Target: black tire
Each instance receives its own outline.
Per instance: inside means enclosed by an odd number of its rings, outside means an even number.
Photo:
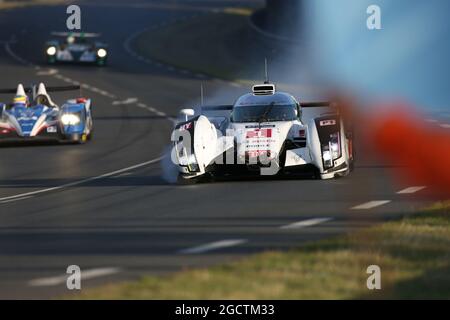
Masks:
[[[96,63],[97,66],[100,67],[106,67],[107,63],[107,61],[105,60],[97,60]]]
[[[355,165],[354,163],[355,161],[354,160],[350,160],[349,167],[349,172],[355,171],[354,170]]]
[[[338,173],[335,174],[335,178],[341,178],[345,177],[349,175],[351,171],[350,167],[349,169],[346,170],[346,171]]]
[[[188,179],[184,178],[183,178],[181,174],[178,174],[177,180],[177,184],[180,185],[192,185],[196,184],[199,180],[199,178],[197,177]]]
[[[85,144],[88,139],[86,134],[73,134],[66,137],[67,141],[72,143],[79,144]]]

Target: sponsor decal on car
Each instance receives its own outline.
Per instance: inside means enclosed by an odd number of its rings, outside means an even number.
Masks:
[[[256,130],[251,130],[247,131],[246,136],[247,139],[254,138],[271,138],[272,136],[272,129],[254,129]]]
[[[253,150],[251,151],[246,151],[245,155],[249,158],[257,158],[263,156],[265,156],[270,157],[271,153],[271,151],[269,150]]]
[[[324,120],[320,121],[320,126],[325,126],[336,125],[336,120],[332,119],[327,119],[329,120]]]
[[[191,122],[184,124],[179,127],[180,132],[181,131],[184,130],[188,130],[192,127],[193,123],[194,122]]]

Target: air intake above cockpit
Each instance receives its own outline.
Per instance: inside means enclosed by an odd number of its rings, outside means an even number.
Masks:
[[[273,95],[275,92],[275,85],[273,84],[261,84],[259,85],[254,85],[252,88],[253,94],[258,95]]]

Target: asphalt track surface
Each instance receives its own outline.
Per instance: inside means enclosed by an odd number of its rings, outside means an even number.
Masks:
[[[181,107],[197,102],[200,83],[205,82],[211,95],[220,92],[231,98],[247,90],[226,82],[178,71],[167,66],[146,63],[130,53],[127,43],[131,36],[146,28],[200,13],[209,2],[189,2],[190,8],[141,7],[103,1],[83,7],[83,30],[103,33],[105,41],[110,44],[110,65],[105,68],[71,65],[49,67],[43,63],[42,48],[51,31],[59,31],[65,27],[65,7],[29,8],[11,11],[0,11],[0,87],[15,87],[19,81],[25,84],[42,80],[51,85],[84,84],[82,95],[92,97],[95,127],[94,140],[84,145],[68,145],[10,146],[0,149],[0,298],[49,298],[71,293],[67,290],[64,275],[68,265],[78,265],[88,274],[81,284],[84,288],[114,281],[137,279],[144,274],[162,274],[191,267],[211,265],[240,258],[264,250],[289,248],[415,211],[423,205],[427,189],[401,194],[396,192],[411,186],[394,184],[390,177],[391,166],[372,160],[360,160],[352,176],[332,181],[271,179],[231,181],[184,186],[168,183],[163,177],[164,161],[159,160],[167,148],[174,118]],[[71,94],[59,94],[53,96],[57,103]],[[372,204],[368,201],[386,201]],[[359,210],[351,209],[362,204]],[[222,4],[229,7],[229,0]]]

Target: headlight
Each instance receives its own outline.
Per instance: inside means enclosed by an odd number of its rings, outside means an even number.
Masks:
[[[322,154],[324,166],[325,169],[331,168],[333,165],[333,161],[331,153],[329,149],[329,146],[324,145],[323,147],[322,145]]]
[[[51,46],[49,47],[48,47],[46,52],[47,54],[47,55],[51,56],[55,55],[57,50],[56,51],[56,47],[52,46]]]
[[[77,125],[79,122],[80,124],[80,117],[74,114],[64,114],[61,118],[61,122],[65,125]]]
[[[328,145],[322,145],[322,156],[325,170],[333,167],[333,161],[341,157],[340,135],[339,132],[335,132],[337,133],[330,134],[330,139]]]
[[[192,154],[188,156],[187,161],[187,166],[190,172],[195,172],[199,171],[199,167],[197,161],[197,160],[194,154]]]
[[[341,156],[340,137],[339,132],[338,132],[330,135],[330,140],[329,144],[333,159],[336,159],[340,157]]]
[[[99,49],[97,52],[98,57],[102,58],[106,57],[107,53],[108,52],[104,49]]]
[[[178,152],[178,157],[179,165],[183,166],[187,166],[189,171],[192,172],[197,172],[200,170],[195,155],[193,154],[188,155],[186,150],[185,148],[181,148]]]

